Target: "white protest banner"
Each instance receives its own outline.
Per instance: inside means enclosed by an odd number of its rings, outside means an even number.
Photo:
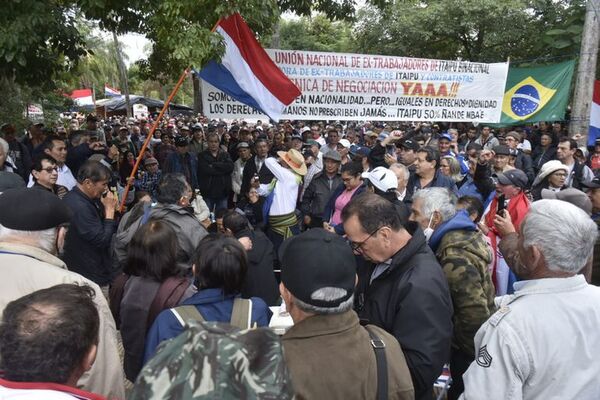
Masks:
[[[271,49],[266,51],[281,69],[302,91],[302,95],[293,103],[285,109],[282,119],[313,120],[444,121],[484,122],[489,123],[499,122],[508,70],[508,63],[485,64],[462,61],[449,61],[386,56],[330,53]],[[223,118],[227,119],[246,118],[269,120],[263,113],[236,101],[211,85],[202,81],[202,94],[204,114],[211,118]]]
[[[133,110],[134,118],[139,119],[140,119],[144,118],[148,116],[148,108],[146,105],[142,104],[134,104],[133,106]]]

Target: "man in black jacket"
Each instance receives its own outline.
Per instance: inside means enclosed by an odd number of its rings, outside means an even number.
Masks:
[[[241,188],[241,194],[242,198],[246,198],[249,191],[251,181],[255,174],[257,174],[261,184],[270,184],[274,177],[272,172],[268,169],[264,163],[269,154],[269,146],[266,140],[261,139],[256,141],[255,146],[255,155],[247,161],[244,167]]]
[[[362,256],[358,263],[358,282],[355,298],[355,308],[362,321],[381,327],[396,337],[403,349],[413,381],[416,399],[431,399],[433,383],[441,372],[444,364],[449,360],[452,332],[452,303],[447,282],[441,267],[428,246],[423,231],[412,221],[403,227],[393,204],[378,195],[367,193],[355,197],[343,210],[342,217],[345,231],[354,251]]]
[[[210,133],[207,137],[207,146],[209,147],[198,155],[198,181],[200,191],[210,211],[214,211],[227,208],[227,199],[231,191],[231,175],[233,171],[234,164],[228,153],[220,148],[219,143],[219,136],[215,133]]]
[[[258,297],[264,300],[270,306],[274,306],[278,305],[280,297],[278,283],[274,271],[275,257],[273,245],[264,233],[258,230],[253,230],[250,226],[248,219],[236,211],[229,211],[223,218],[223,226],[227,236],[233,236],[241,242],[245,246],[247,255],[248,267],[241,294],[245,298]]]
[[[114,272],[110,255],[110,244],[117,227],[114,217],[118,200],[108,188],[108,183],[111,177],[110,171],[98,161],[87,161],[80,167],[77,177],[77,185],[63,199],[72,211],[72,217],[65,241],[64,260],[69,270],[76,272],[93,281],[102,287],[107,287],[112,280]]]

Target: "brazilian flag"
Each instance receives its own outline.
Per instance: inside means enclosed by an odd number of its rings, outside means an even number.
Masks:
[[[507,125],[531,123],[541,121],[558,121],[564,119],[566,107],[568,103],[571,83],[575,65],[575,61],[572,60],[548,66],[529,68],[510,68],[508,74],[502,109],[502,115],[499,125]]]

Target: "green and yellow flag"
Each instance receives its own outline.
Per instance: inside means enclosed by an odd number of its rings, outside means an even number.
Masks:
[[[501,121],[498,125],[530,123],[540,121],[552,121],[563,120],[568,102],[575,61],[573,60],[549,66],[529,68],[510,68],[508,74],[505,93],[503,103]]]

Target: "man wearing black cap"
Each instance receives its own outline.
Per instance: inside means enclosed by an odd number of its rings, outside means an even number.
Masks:
[[[380,327],[393,334],[402,347],[411,375],[415,391],[415,399],[431,400],[433,384],[450,358],[453,308],[447,281],[442,269],[429,248],[423,231],[416,222],[408,222],[404,227],[395,206],[383,197],[370,193],[364,193],[354,198],[343,210],[342,219],[346,235],[354,252],[363,257],[359,260],[355,307],[360,318]]]
[[[357,314],[352,310],[356,277],[356,262],[352,251],[343,238],[318,227],[288,240],[281,247],[282,270],[280,291],[287,308],[295,324],[283,337],[284,353],[297,397],[308,399],[374,399],[378,398],[395,399],[414,399],[414,393],[410,376],[401,348],[395,338],[381,328],[371,325],[366,328],[361,326]],[[381,364],[378,357],[386,358]],[[386,381],[379,378],[388,376]]]
[[[182,136],[177,136],[175,139],[175,145],[176,151],[169,154],[163,166],[163,173],[180,173],[184,175],[188,183],[194,190],[198,188],[198,180],[197,176],[198,170],[198,160],[197,156],[189,151],[189,143],[188,139]]]
[[[525,193],[525,190],[528,184],[528,179],[525,173],[518,169],[511,169],[505,172],[497,174],[496,191],[496,195],[491,202],[483,217],[483,228],[480,223],[480,226],[490,239],[491,245],[494,250],[498,248],[503,235],[497,229],[494,223],[497,213],[504,213],[508,212],[515,226],[518,230],[530,207],[530,203]],[[509,271],[509,267],[501,254],[497,251],[493,261],[492,275],[497,295],[503,295],[512,293],[512,285],[511,280],[514,280],[514,275]]]
[[[64,228],[58,227],[68,222],[71,216],[67,207],[58,197],[47,191],[23,188],[9,190],[0,195],[0,267],[3,279],[0,279],[0,314],[8,303],[30,293],[59,284],[69,283],[86,284],[93,288],[95,295],[94,302],[99,311],[100,325],[97,358],[89,374],[85,374],[79,382],[86,390],[113,398],[124,398],[123,373],[117,347],[115,324],[110,312],[107,302],[98,285],[76,273],[68,270],[64,262],[56,256],[64,238]]]

